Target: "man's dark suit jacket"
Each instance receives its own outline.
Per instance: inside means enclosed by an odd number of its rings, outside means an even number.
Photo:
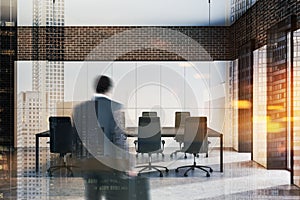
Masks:
[[[126,147],[126,137],[123,130],[122,130],[124,122],[124,118],[122,115],[121,108],[122,110],[122,104],[119,103],[105,97],[95,97],[95,105],[96,113],[99,125],[102,129],[104,132],[107,138],[114,144],[123,149],[127,148]]]

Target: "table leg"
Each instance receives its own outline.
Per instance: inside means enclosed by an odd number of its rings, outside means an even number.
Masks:
[[[221,134],[220,137],[220,171],[223,172],[223,134]]]

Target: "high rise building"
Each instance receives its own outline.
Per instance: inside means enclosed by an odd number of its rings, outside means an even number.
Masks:
[[[44,121],[44,117],[40,113],[44,110],[41,106],[42,104],[39,92],[37,91],[28,91],[26,92],[21,92],[18,96],[18,101],[17,120],[18,122],[17,131],[17,184],[18,188],[17,193],[18,197],[22,198],[31,199],[40,199],[45,195],[49,194],[49,180],[36,178],[36,163],[35,157],[36,153],[35,144],[35,133],[41,132],[45,125]],[[39,161],[40,165],[38,170],[43,173],[49,166],[50,155],[47,146],[48,146],[47,142],[50,138],[41,138],[40,141]]]
[[[64,66],[63,62],[56,62],[35,61],[33,64],[32,78],[33,77],[32,83],[32,87],[33,91],[38,91],[41,102],[41,107],[45,109],[41,113],[44,119],[44,128],[48,128],[47,125],[48,117],[56,114],[56,103],[64,100]],[[34,0],[33,5],[33,26],[64,26],[64,0]],[[33,38],[34,40],[39,38]]]
[[[230,20],[231,24],[233,23],[243,15],[257,0],[230,0]]]
[[[43,127],[42,120],[42,116],[40,115],[41,109],[41,102],[39,96],[39,92],[35,91],[30,91],[26,92],[21,92],[18,96],[18,100],[17,121],[19,122],[17,126],[17,147],[23,148],[24,147],[35,147],[35,133],[41,132]]]
[[[34,135],[39,132],[48,130],[48,117],[56,114],[56,106],[57,102],[62,102],[64,99],[64,66],[63,62],[35,61],[34,60],[32,68],[32,91],[20,91],[22,92],[18,97],[18,106],[17,131],[17,135],[21,136],[24,131],[31,136],[26,138],[32,138],[26,142],[23,140],[17,141],[18,147],[31,147],[33,142],[35,141]],[[64,26],[64,0],[33,0],[33,26]],[[33,40],[38,39],[33,37]]]
[[[56,115],[56,106],[57,102],[62,102],[64,99],[64,66],[63,62],[58,62],[38,61],[34,61],[32,71],[32,87],[33,91],[37,91],[39,93],[39,97],[41,102],[41,110],[40,114],[43,118],[41,123],[43,123],[42,130],[48,130],[48,117],[51,116]]]
[[[33,26],[63,26],[64,24],[64,9],[65,5],[64,0],[34,0],[33,11]]]
[[[17,147],[18,145],[17,158],[18,189],[17,193],[18,197],[34,199],[41,199],[42,196],[48,196],[49,192],[49,180],[31,178],[36,176],[35,155],[35,134],[48,130],[48,120],[49,116],[56,115],[56,103],[64,101],[64,66],[63,62],[37,61],[33,61],[32,68],[32,91],[22,91],[18,94],[17,103]],[[46,26],[50,29],[54,26],[64,26],[64,0],[33,0],[33,27]],[[38,172],[44,173],[49,166],[50,154],[47,142],[48,138],[40,138],[39,164]],[[40,40],[34,34],[32,40]]]

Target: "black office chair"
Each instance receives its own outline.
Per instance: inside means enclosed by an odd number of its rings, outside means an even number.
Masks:
[[[143,111],[142,114],[143,117],[157,117],[157,112],[153,111]],[[134,141],[135,146],[136,144],[136,142],[138,141]],[[138,157],[138,153],[137,152],[136,157]],[[164,154],[162,154],[162,157],[164,157]],[[143,153],[142,154],[143,156]]]
[[[153,111],[144,111],[143,113],[142,111],[142,116],[148,117],[146,116],[151,117],[156,117],[157,116],[157,112]]]
[[[186,117],[190,117],[190,112],[175,112],[175,128],[178,129],[184,129]],[[184,141],[184,137],[183,134],[177,133],[175,137],[174,136],[175,141],[179,143],[179,149],[171,153],[170,156],[172,158],[174,154],[176,156],[178,152],[184,152],[182,148],[182,145]],[[184,158],[187,158],[186,153],[185,154]]]
[[[60,158],[63,158],[63,165],[51,166],[47,171],[49,176],[52,176],[52,173],[60,169],[65,168],[70,176],[73,176],[73,172],[71,168],[77,166],[67,165],[66,159],[67,161],[66,157],[68,153],[72,153],[73,145],[73,138],[74,140],[73,129],[70,117],[49,117],[50,139],[50,152],[53,153],[58,153],[60,154]]]
[[[193,154],[194,160],[194,161],[193,165],[189,165],[183,166],[176,168],[175,172],[177,172],[182,168],[189,168],[185,171],[184,176],[188,176],[187,174],[190,170],[194,170],[196,168],[200,169],[206,172],[206,176],[210,178],[210,173],[208,172],[213,172],[212,168],[208,166],[197,165],[195,159],[196,158],[198,153],[207,153],[208,149],[207,132],[207,118],[205,117],[190,117],[186,119],[184,131],[184,146],[183,148],[185,153],[188,153]]]
[[[139,117],[138,135],[138,139],[135,143],[136,152],[141,153],[148,153],[149,159],[148,165],[138,166],[135,168],[142,168],[139,172],[139,176],[142,171],[143,171],[147,169],[152,170],[150,169],[154,169],[159,172],[160,172],[160,177],[164,177],[162,171],[157,168],[164,168],[167,173],[169,171],[167,167],[155,165],[152,165],[151,160],[152,162],[152,154],[157,153],[162,153],[164,149],[165,140],[161,140],[161,133],[160,118],[158,117]]]

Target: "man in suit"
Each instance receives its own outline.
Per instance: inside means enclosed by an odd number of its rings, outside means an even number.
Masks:
[[[82,173],[85,180],[85,198],[88,200],[92,199],[99,200],[104,198],[110,200],[126,199],[130,200],[139,199],[149,199],[148,193],[149,185],[148,180],[143,178],[129,176],[124,171],[130,171],[129,155],[124,128],[124,115],[121,104],[111,99],[109,94],[113,85],[112,80],[106,76],[100,76],[97,81],[93,101],[87,101],[78,106],[74,111],[74,119],[77,133],[83,144],[81,150],[84,149],[80,156],[82,163]]]
[[[113,85],[113,84],[110,78],[106,76],[100,76],[96,88],[96,93],[94,96],[95,105],[96,113],[99,124],[103,130],[108,140],[118,147],[124,150],[127,150],[126,136],[124,130],[124,116],[122,112],[122,104],[119,103],[111,99],[108,95]]]

